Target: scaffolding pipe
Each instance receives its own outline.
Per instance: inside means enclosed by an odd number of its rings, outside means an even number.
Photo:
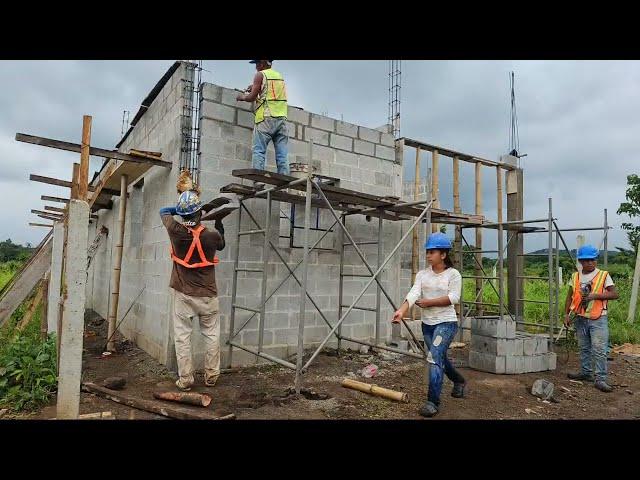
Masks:
[[[261,302],[259,318],[259,327],[258,352],[262,352],[264,334],[266,309],[266,294],[267,284],[268,262],[270,250],[269,247],[269,237],[271,229],[271,224],[272,202],[271,191],[268,191],[266,199],[267,203],[266,222],[264,230],[263,255],[263,266],[261,292]]]
[[[115,247],[115,258],[113,266],[112,277],[111,282],[112,286],[111,293],[111,300],[108,319],[108,338],[111,338],[107,344],[107,351],[111,352],[115,352],[115,341],[113,337],[115,332],[118,309],[123,247],[127,200],[127,189],[128,179],[127,175],[122,175],[120,179],[120,199],[118,219],[119,229]]]
[[[242,222],[242,217],[243,201],[241,198],[239,202],[240,208],[238,208],[238,221],[236,239],[234,261],[234,271],[232,279],[232,285],[231,308],[230,314],[229,337],[227,341],[228,347],[228,361],[227,365],[230,369],[232,365],[233,344],[231,340],[238,334],[234,333],[235,315],[236,310],[234,306],[236,301],[238,270],[239,261],[240,241],[241,240],[240,233]]]
[[[553,283],[552,285],[553,277],[553,228],[552,205],[552,199],[550,196],[548,199],[548,269],[548,286],[549,294],[548,303],[549,325],[549,332],[550,344],[553,344],[553,312],[552,308],[553,304]]]
[[[381,314],[380,310],[381,304],[381,292],[380,285],[378,285],[376,291],[376,308],[375,306],[376,313],[375,336],[375,343],[377,346],[380,342],[380,332]],[[382,237],[383,221],[382,215],[379,218],[378,232],[377,259],[377,266],[379,269],[382,261],[383,249]]]

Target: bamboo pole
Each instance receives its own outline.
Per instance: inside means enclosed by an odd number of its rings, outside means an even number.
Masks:
[[[107,344],[107,351],[111,352],[115,351],[115,344],[114,335],[118,310],[120,283],[122,260],[127,198],[127,188],[128,178],[126,174],[121,176],[120,198],[119,213],[118,218],[119,228],[118,235],[115,247],[115,257],[113,265],[111,284],[111,302],[109,307],[108,328],[108,333],[107,338],[111,339]]]
[[[82,140],[81,149],[81,155],[78,179],[78,198],[85,201],[88,201],[88,186],[89,164],[89,158],[91,135],[92,116],[84,115],[83,120]]]
[[[482,191],[481,172],[482,164],[476,162],[475,167],[475,212],[478,216],[482,214]],[[475,228],[475,250],[482,251],[482,228]],[[482,253],[475,253],[476,260],[475,265],[475,275],[479,277],[482,274],[481,271],[480,265],[482,265]],[[483,280],[477,277],[476,282],[475,297],[482,300],[482,286]],[[476,311],[476,316],[482,316],[484,311],[482,304],[478,304]]]
[[[460,196],[459,173],[460,161],[458,157],[454,155],[453,162],[453,203],[454,213],[461,213]],[[461,232],[461,226],[455,226],[455,234],[453,251],[454,257],[453,259],[457,269],[462,273]],[[461,304],[459,303],[455,305],[455,312],[461,320]],[[462,334],[462,329],[459,330]]]
[[[211,403],[212,399],[209,395],[195,392],[175,392],[168,391],[164,392],[154,392],[153,397],[157,399],[182,403],[198,406],[207,407]]]
[[[396,391],[354,380],[348,378],[344,378],[341,384],[343,387],[357,390],[362,392],[400,402],[407,403],[409,402],[408,394],[406,393]]]

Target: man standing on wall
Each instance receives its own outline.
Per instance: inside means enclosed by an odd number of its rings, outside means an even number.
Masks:
[[[255,64],[257,72],[251,85],[246,89],[247,93],[236,96],[238,101],[254,102],[255,124],[253,136],[252,167],[256,169],[265,170],[267,145],[273,140],[277,169],[278,173],[289,175],[288,150],[287,111],[287,100],[285,83],[281,74],[270,67],[274,60],[253,60],[249,63]]]
[[[181,391],[189,391],[195,382],[191,348],[192,319],[198,316],[205,345],[205,385],[210,387],[214,386],[220,374],[219,321],[219,306],[215,276],[215,265],[219,262],[215,251],[225,249],[224,228],[221,220],[216,220],[215,230],[208,230],[200,223],[202,212],[210,210],[211,205],[202,205],[196,192],[188,190],[181,193],[176,207],[167,207],[160,210],[162,221],[167,230],[170,240],[170,254],[174,264],[169,285],[175,292],[173,318],[174,338],[179,377],[175,384]],[[179,223],[172,217],[177,214],[182,217],[184,223]]]

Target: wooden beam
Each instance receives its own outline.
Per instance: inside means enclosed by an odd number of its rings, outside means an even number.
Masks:
[[[482,167],[482,163],[475,163],[475,215],[482,215],[482,183],[481,179]],[[475,296],[479,302],[483,301],[482,294],[483,296],[482,289],[483,279],[479,278],[476,278]],[[475,249],[479,251],[482,250],[482,228],[475,228]],[[482,264],[482,253],[475,253],[476,260],[474,271],[476,276],[478,277],[482,275],[482,271],[480,267]],[[483,315],[483,304],[478,304],[476,310],[476,315],[479,316]]]
[[[30,222],[29,225],[30,226],[44,227],[53,228],[54,225],[53,224],[49,224],[35,223]]]
[[[497,162],[472,155],[467,154],[450,149],[434,145],[403,137],[402,139],[405,145],[415,147],[420,147],[424,150],[431,151],[437,150],[442,155],[453,158],[458,157],[460,160],[471,163],[479,163],[488,166],[498,166],[498,165],[507,170],[515,170],[517,167],[505,163]]]
[[[43,195],[42,194],[41,199],[45,201],[49,201],[63,203],[67,204],[69,203],[69,199],[68,199],[57,197]]]
[[[63,187],[72,188],[73,185],[72,182],[44,176],[34,174],[30,174],[29,180]],[[119,190],[103,188],[101,192],[106,194],[113,195],[119,195],[120,191]],[[88,190],[94,192],[97,187],[90,186],[89,185]]]
[[[41,214],[53,216],[61,218],[63,217],[63,215],[35,209],[31,209],[31,213],[37,214]]]
[[[54,206],[45,205],[44,208],[45,210],[54,211],[52,212],[66,213],[66,209],[65,208],[53,207]]]
[[[71,199],[79,199],[79,174],[80,166],[78,163],[74,163],[73,166],[72,176]]]
[[[55,215],[49,214],[37,214],[37,216],[45,219],[50,220],[59,221],[63,219],[63,217],[53,216]]]
[[[88,201],[88,186],[89,164],[89,156],[91,136],[92,117],[84,114],[83,119],[82,139],[81,150],[80,167],[78,179],[78,196],[81,200]]]
[[[440,208],[439,195],[439,154],[438,150],[432,150],[432,185],[431,192],[432,190],[433,208]],[[432,223],[432,233],[439,232],[439,225],[435,223]]]
[[[89,204],[90,209],[93,207],[101,192],[105,191],[105,192],[109,189],[105,189],[104,186],[117,167],[117,160],[111,160],[107,166],[97,185],[94,188],[95,191],[93,197],[90,199]]]
[[[151,156],[144,157],[122,153],[114,150],[108,150],[94,147],[90,147],[89,150],[90,155],[120,160],[137,163],[142,163],[155,165],[171,169],[172,167],[172,162],[156,159]],[[81,145],[47,138],[29,135],[21,133],[16,133],[16,141],[69,151],[77,153],[81,153]]]

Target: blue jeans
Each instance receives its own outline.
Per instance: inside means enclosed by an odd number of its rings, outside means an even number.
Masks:
[[[588,375],[594,375],[593,365],[595,364],[595,380],[606,381],[607,375],[608,339],[608,319],[605,314],[595,321],[581,316],[576,316],[575,321],[575,325],[580,352],[581,368],[582,373]]]
[[[425,341],[425,345],[428,349],[427,360],[430,364],[429,373],[429,387],[427,400],[439,406],[444,373],[449,379],[455,383],[465,383],[464,378],[454,367],[448,358],[447,353],[449,346],[457,331],[457,322],[444,322],[436,325],[428,325],[422,322],[422,329]]]
[[[271,117],[265,117],[263,121],[255,125],[253,137],[252,164],[254,169],[265,170],[266,158],[266,153],[269,142],[273,140],[277,169],[277,173],[289,175],[289,165],[287,157],[288,151],[288,136],[286,118],[282,117],[275,118]]]

